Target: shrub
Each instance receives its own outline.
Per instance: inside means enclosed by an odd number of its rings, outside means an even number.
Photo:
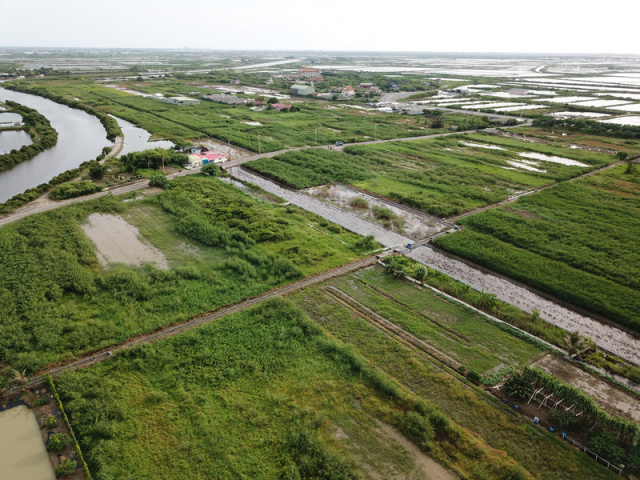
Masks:
[[[71,182],[56,186],[50,192],[50,197],[56,200],[60,200],[77,197],[99,192],[102,191],[100,187],[87,180],[76,182]]]
[[[355,197],[351,199],[350,204],[353,208],[360,209],[364,209],[368,208],[369,204],[368,202],[365,198],[359,197]]]
[[[44,428],[49,429],[50,429],[54,428],[57,424],[57,420],[55,416],[51,415],[47,416],[49,417],[46,417],[43,423]]]
[[[481,375],[478,373],[474,371],[469,371],[467,375],[467,377],[469,380],[475,384],[479,384],[482,379]]]
[[[373,213],[374,215],[377,219],[389,221],[393,220],[396,216],[394,212],[390,209],[385,207],[373,206]]]
[[[55,472],[57,477],[61,477],[72,473],[76,469],[77,465],[76,461],[68,459],[64,459],[55,467]]]
[[[71,437],[65,433],[58,433],[50,436],[48,443],[46,447],[48,451],[54,450],[59,451],[63,449],[66,446],[72,443]]]

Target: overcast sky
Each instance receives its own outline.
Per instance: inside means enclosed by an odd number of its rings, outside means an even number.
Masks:
[[[565,0],[540,0],[536,2],[459,0],[454,2],[419,0],[326,0],[317,2],[294,0],[74,0],[0,0],[0,46],[50,47],[199,48],[227,50],[351,50],[378,51],[475,52],[590,53],[617,53],[640,54],[640,42],[637,38],[638,19],[633,0],[589,3]]]

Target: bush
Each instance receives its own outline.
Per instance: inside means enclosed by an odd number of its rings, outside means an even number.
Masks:
[[[364,209],[368,208],[369,204],[368,202],[365,198],[359,197],[355,197],[350,200],[350,204],[353,208],[360,209]]]
[[[72,473],[76,469],[77,465],[76,461],[68,459],[64,459],[55,467],[55,472],[57,477],[65,476]]]
[[[71,182],[54,187],[50,193],[50,197],[56,200],[60,200],[82,196],[96,193],[101,191],[100,187],[87,180],[85,180],[78,182]]]
[[[70,436],[65,433],[58,433],[51,436],[45,448],[49,451],[53,450],[58,451],[62,450],[66,446],[71,444],[72,440]]]
[[[54,428],[57,424],[57,420],[55,416],[51,415],[47,416],[49,417],[46,417],[43,423],[44,428],[49,429],[50,429]]]
[[[469,371],[467,375],[467,378],[472,382],[477,385],[478,384],[481,382],[482,378],[480,374],[474,371]]]

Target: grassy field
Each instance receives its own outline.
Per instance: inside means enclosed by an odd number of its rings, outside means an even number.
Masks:
[[[466,387],[451,374],[435,365],[428,359],[409,350],[373,326],[361,315],[339,302],[332,300],[322,291],[322,287],[315,287],[293,295],[292,300],[336,339],[351,345],[371,363],[379,366],[382,370],[418,396],[436,404],[442,413],[486,443],[488,448],[504,451],[537,478],[544,479],[614,478],[614,474],[601,467],[583,454],[532,424],[513,412],[511,408],[477,390]],[[518,363],[530,354],[530,346],[515,340],[511,340],[511,362]],[[475,325],[462,323],[458,328],[489,333],[491,328],[477,321]],[[403,291],[402,295],[415,299],[418,295],[414,287],[408,287],[403,283],[396,290]],[[482,465],[477,465],[468,478],[489,478]],[[487,337],[479,342],[479,349],[496,347],[500,342]],[[441,307],[429,302],[427,308],[431,311],[446,311],[447,307]],[[394,282],[380,278],[376,281],[388,287],[387,282]],[[421,304],[428,303],[429,293]],[[429,341],[433,340],[435,335],[429,335]]]
[[[491,374],[494,369],[509,366],[519,368],[527,364],[530,359],[541,352],[540,348],[531,344],[504,331],[481,315],[467,310],[440,297],[432,291],[409,283],[396,280],[384,274],[381,266],[362,270],[330,281],[329,284],[385,318],[398,325],[456,361],[467,369],[482,374]]]
[[[390,114],[317,104],[299,104],[301,110],[296,112],[253,111],[247,106],[231,106],[202,101],[199,105],[187,106],[177,106],[87,82],[73,81],[44,81],[27,85],[21,84],[20,88],[33,94],[51,93],[70,98],[78,98],[97,110],[113,114],[147,130],[155,136],[170,139],[178,143],[184,143],[203,136],[209,136],[254,151],[268,152],[292,147],[333,144],[338,140],[346,142],[357,142],[375,138],[382,139],[403,138],[447,131],[446,128],[426,129],[424,118],[397,114]],[[467,116],[444,116],[444,127],[463,124]],[[245,122],[257,122],[261,125],[252,125]]]
[[[415,464],[426,461],[423,455],[416,456],[394,430],[411,439],[421,450],[464,478],[507,479],[533,478],[504,453],[491,448],[441,414],[435,404],[417,398],[358,355],[352,348],[330,338],[297,307],[284,299],[272,299],[255,308],[167,340],[119,353],[107,362],[59,377],[58,388],[92,473],[97,480],[133,478],[194,479],[214,478],[291,479],[425,478],[425,472]]]
[[[564,300],[587,309],[639,331],[640,289],[640,255],[636,247],[640,231],[640,221],[637,214],[640,204],[640,173],[627,174],[625,165],[574,182],[563,184],[534,195],[521,198],[514,204],[478,214],[460,221],[465,227],[463,231],[451,236],[437,238],[435,243],[440,247],[531,285]]]
[[[319,150],[291,152],[275,157],[250,162],[247,167],[292,187],[300,189],[336,181],[350,184],[377,195],[389,198],[438,216],[451,216],[481,206],[498,202],[516,193],[570,178],[615,161],[615,156],[536,143],[532,143],[479,134],[446,137],[410,142],[401,142],[345,147],[344,153]],[[519,160],[518,153],[536,153],[568,158],[584,163],[587,167],[567,166],[557,163],[545,162],[541,172],[514,169],[507,161]]]
[[[301,277],[342,265],[361,256],[364,252],[354,247],[359,237],[296,207],[286,207],[257,201],[218,179],[191,176],[175,180],[173,189],[138,200],[126,202],[116,197],[106,197],[32,216],[0,229],[0,347],[0,364],[32,373],[47,365],[120,343],[133,336],[230,304]],[[94,245],[80,228],[94,211],[120,215],[138,228],[142,236],[166,255],[171,269],[162,270],[149,264],[140,267],[117,264],[104,269],[98,262]]]

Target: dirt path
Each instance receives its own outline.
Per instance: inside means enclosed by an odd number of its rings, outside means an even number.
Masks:
[[[43,382],[46,375],[56,376],[67,370],[73,370],[87,367],[110,358],[114,351],[118,351],[133,347],[140,344],[151,343],[192,329],[217,320],[227,315],[243,311],[273,297],[282,296],[344,274],[370,266],[378,262],[384,254],[368,257],[324,272],[275,289],[233,305],[221,308],[213,312],[195,317],[185,322],[165,327],[158,331],[145,334],[128,340],[120,345],[116,345],[102,351],[63,365],[43,370],[36,376],[30,379],[29,388]]]

